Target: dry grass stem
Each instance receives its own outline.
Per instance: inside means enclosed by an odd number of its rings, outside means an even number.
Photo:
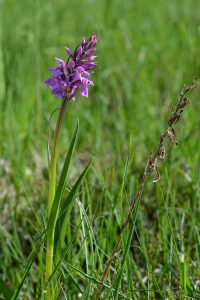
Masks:
[[[174,125],[179,122],[184,109],[187,105],[191,103],[190,99],[186,95],[193,90],[196,86],[196,78],[193,83],[188,86],[184,86],[180,94],[180,99],[175,109],[171,114],[167,124],[167,127],[163,134],[160,137],[158,145],[154,154],[150,155],[144,171],[142,179],[137,192],[133,200],[132,200],[128,215],[127,216],[122,227],[121,231],[113,248],[112,253],[110,259],[106,263],[104,271],[101,277],[101,282],[104,282],[111,265],[112,261],[116,255],[119,249],[121,242],[121,238],[122,234],[128,226],[131,220],[135,205],[137,201],[142,194],[146,180],[150,174],[154,173],[155,177],[153,181],[154,183],[158,182],[160,178],[160,174],[158,166],[158,160],[164,161],[166,157],[166,152],[164,144],[165,139],[168,139],[171,144],[178,144],[176,140],[175,141],[176,136],[176,132],[174,128]],[[96,300],[100,299],[102,291],[103,286],[101,283],[98,287],[96,295]]]

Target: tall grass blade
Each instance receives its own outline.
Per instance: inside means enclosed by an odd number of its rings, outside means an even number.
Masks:
[[[12,297],[13,293],[12,291],[5,282],[1,279],[0,280],[0,294],[1,294],[3,295],[5,300],[10,300]]]
[[[181,253],[180,256],[180,276],[181,292],[181,299],[184,300],[186,299],[187,291],[187,281],[186,266],[186,262],[185,260],[184,253]]]
[[[82,223],[82,220],[77,227],[72,238],[69,243],[63,254],[61,259],[60,260],[56,265],[52,273],[51,277],[50,277],[48,282],[47,283],[47,284],[55,277],[56,273],[58,270],[62,262],[65,258],[73,243],[80,228]]]
[[[90,281],[84,292],[82,296],[82,300],[88,300],[89,298],[90,291],[91,285]]]
[[[35,259],[38,254],[38,252],[43,242],[43,238],[42,238],[45,232],[45,230],[40,236],[38,240],[38,241],[40,240],[39,244],[33,248],[29,257],[27,265],[25,269],[24,274],[21,279],[21,281],[17,288],[16,289],[11,299],[12,300],[18,299],[18,296],[23,285],[25,280],[27,277],[30,269]]]
[[[62,206],[61,213],[57,221],[56,231],[55,240],[56,248],[57,246],[56,253],[58,254],[59,249],[60,251],[60,247],[63,248],[64,248],[65,244],[66,226],[68,221],[68,217],[70,212],[72,208],[73,203],[76,198],[77,193],[80,186],[93,160],[91,160],[89,164],[86,166],[84,170],[79,177],[69,193],[67,197],[64,201]]]
[[[116,279],[116,282],[114,294],[114,299],[118,299],[119,288],[120,286],[121,280],[123,275],[123,271],[125,266],[126,261],[130,247],[131,242],[135,227],[136,220],[137,218],[140,201],[141,198],[139,197],[135,204],[135,209],[134,209],[132,218],[131,222],[131,226],[126,243],[123,257],[122,262],[122,264]]]

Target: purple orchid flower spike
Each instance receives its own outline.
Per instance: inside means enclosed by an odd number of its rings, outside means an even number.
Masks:
[[[97,57],[92,54],[96,52],[97,39],[96,35],[92,35],[88,40],[82,39],[80,46],[76,48],[73,53],[69,48],[65,47],[68,58],[66,63],[61,59],[55,58],[59,66],[52,68],[48,70],[54,74],[51,77],[45,81],[45,84],[51,88],[54,95],[59,98],[64,98],[68,100],[75,100],[75,95],[79,89],[81,95],[88,98],[88,87],[95,85],[89,78],[93,72],[90,71],[98,64],[93,60]]]

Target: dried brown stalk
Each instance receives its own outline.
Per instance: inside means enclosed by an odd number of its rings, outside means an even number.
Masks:
[[[121,238],[122,234],[126,229],[130,223],[133,211],[134,211],[135,205],[138,199],[142,194],[145,182],[149,175],[153,173],[155,174],[155,178],[153,182],[159,181],[160,177],[160,173],[158,167],[158,161],[159,159],[163,161],[165,158],[165,152],[164,140],[168,137],[170,144],[178,144],[175,139],[176,135],[176,132],[173,126],[179,122],[183,110],[187,105],[191,103],[190,99],[187,97],[187,93],[193,90],[196,86],[196,78],[193,83],[188,86],[184,86],[180,94],[180,99],[174,111],[171,115],[168,121],[167,127],[164,133],[160,137],[158,146],[154,154],[150,156],[143,174],[143,177],[137,192],[134,198],[131,203],[130,209],[120,233],[114,246],[112,252],[110,259],[106,263],[104,271],[101,277],[101,282],[104,282],[112,262],[115,256],[119,249],[121,242]],[[99,284],[96,295],[96,300],[99,300],[101,295],[103,284]]]

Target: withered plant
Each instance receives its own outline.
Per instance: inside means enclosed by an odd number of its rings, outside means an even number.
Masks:
[[[132,219],[135,210],[138,205],[138,200],[141,199],[145,183],[147,179],[150,175],[155,174],[153,181],[155,183],[160,180],[160,173],[158,165],[158,161],[164,161],[166,158],[166,151],[164,143],[167,139],[171,145],[175,144],[178,145],[178,142],[176,140],[176,132],[174,126],[176,124],[180,121],[183,112],[186,106],[190,104],[191,100],[188,97],[188,93],[192,91],[196,86],[196,78],[191,85],[187,86],[185,84],[180,94],[179,101],[175,109],[171,114],[167,123],[166,129],[159,139],[158,145],[154,153],[150,155],[143,173],[142,179],[140,183],[137,191],[131,203],[129,211],[127,216],[122,227],[112,251],[110,259],[106,262],[105,266],[100,282],[101,282],[98,287],[96,295],[96,300],[100,299],[101,293],[102,293],[102,289],[113,260],[116,256],[119,250],[122,238],[122,234],[126,230]],[[124,256],[122,264],[123,264],[126,258],[128,252],[127,248]],[[115,295],[117,294],[119,287],[119,281],[115,290]],[[128,238],[131,240],[132,236]]]

